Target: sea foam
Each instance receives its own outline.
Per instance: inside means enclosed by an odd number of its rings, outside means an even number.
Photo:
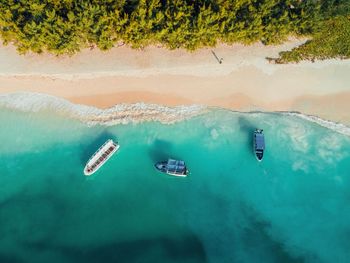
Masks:
[[[349,136],[350,136],[350,127],[344,124],[327,120],[321,118],[316,116],[303,114],[299,112],[283,112],[283,114],[285,114],[289,116],[294,116],[305,120],[311,122],[315,123],[323,127],[327,128],[344,135]]]
[[[158,121],[165,124],[168,124],[184,120],[203,113],[206,111],[206,107],[199,105],[181,106],[169,107],[153,104],[140,103],[128,104],[119,104],[107,109],[101,109],[91,106],[82,105],[78,104],[74,104],[64,99],[40,93],[30,93],[23,92],[19,93],[15,93],[0,95],[0,107],[8,108],[26,112],[53,111],[79,120],[90,125],[102,124],[105,125],[136,123],[147,121]]]
[[[184,120],[212,111],[218,110],[220,108],[212,107],[208,107],[201,105],[184,105],[171,107],[154,104],[141,103],[127,104],[118,104],[112,107],[106,109],[102,109],[95,107],[72,103],[62,98],[40,93],[22,92],[6,94],[0,95],[0,107],[19,110],[26,112],[37,112],[50,110],[79,120],[90,125],[112,125],[119,124],[138,123],[148,121],[157,121],[165,124],[169,124]],[[283,114],[289,116],[294,116],[332,130],[343,135],[350,136],[350,127],[344,124],[323,119],[316,116],[303,114],[299,112],[275,112],[278,114]],[[266,112],[247,112],[233,111],[238,113],[261,114]]]

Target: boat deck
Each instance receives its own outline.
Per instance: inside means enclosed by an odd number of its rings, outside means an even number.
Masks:
[[[112,154],[118,150],[119,146],[118,144],[113,142],[112,140],[109,140],[101,146],[93,155],[89,160],[86,165],[84,171],[85,175],[90,175],[99,169],[112,155]]]

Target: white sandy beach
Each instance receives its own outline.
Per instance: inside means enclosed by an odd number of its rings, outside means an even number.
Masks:
[[[195,104],[222,107],[242,111],[264,110],[269,111],[297,111],[350,125],[350,61],[327,60],[314,63],[304,62],[299,64],[283,65],[269,64],[265,57],[276,57],[279,51],[289,49],[303,42],[303,40],[294,40],[279,46],[265,46],[257,44],[248,47],[240,45],[228,46],[224,45],[211,49],[204,49],[191,53],[182,50],[170,51],[155,47],[150,47],[143,50],[135,50],[125,47],[115,48],[107,52],[95,50],[85,50],[76,56],[59,58],[49,55],[18,55],[13,46],[0,46],[0,93],[31,92],[48,94],[67,99],[72,102],[106,108],[121,103],[135,103],[139,102],[152,103],[170,106]],[[221,65],[211,52],[214,51],[218,58],[224,58]]]

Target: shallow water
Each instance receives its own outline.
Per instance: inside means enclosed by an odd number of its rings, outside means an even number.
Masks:
[[[350,192],[349,188],[350,166],[350,138],[300,118],[278,114],[256,113],[248,114],[217,110],[174,124],[166,125],[155,122],[109,126],[90,126],[51,112],[42,111],[33,113],[2,109],[0,113],[1,126],[0,163],[1,170],[0,183],[0,262],[216,262],[347,262],[350,257]],[[121,148],[96,174],[89,178],[83,176],[83,168],[90,155],[109,137],[119,141]],[[180,158],[186,161],[191,173],[187,178],[170,177],[157,172],[152,164],[169,157]],[[252,152],[252,132],[256,126],[265,130],[267,148],[264,160],[258,164]]]

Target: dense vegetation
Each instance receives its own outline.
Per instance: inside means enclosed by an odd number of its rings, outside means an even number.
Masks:
[[[330,20],[325,21],[319,31],[314,34],[312,39],[308,41],[304,44],[290,51],[281,52],[279,58],[275,59],[275,63],[279,63],[298,62],[302,60],[311,60],[320,59],[322,60],[332,58],[336,58],[345,59],[350,58],[350,17],[341,16]]]
[[[103,50],[109,49],[117,44],[124,43],[136,48],[140,48],[152,44],[160,44],[171,49],[184,48],[191,50],[204,46],[213,46],[218,42],[231,43],[238,42],[247,44],[260,41],[266,44],[278,43],[286,39],[288,35],[314,35],[318,38],[320,24],[333,19],[339,15],[347,15],[347,10],[345,6],[350,0],[175,0],[29,0],[0,0],[0,35],[5,44],[10,42],[15,44],[21,53],[31,51],[39,53],[44,51],[48,51],[56,54],[72,54],[86,47],[96,46]],[[309,58],[301,54],[302,58]]]

